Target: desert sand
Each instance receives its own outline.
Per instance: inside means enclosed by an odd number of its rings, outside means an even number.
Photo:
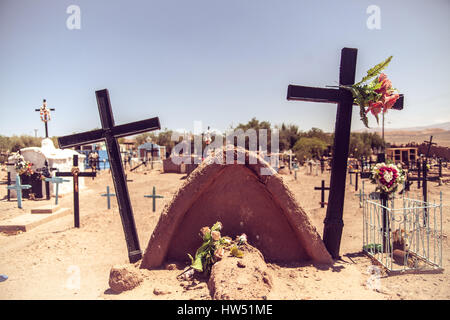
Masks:
[[[7,280],[0,283],[0,299],[191,299],[206,300],[211,299],[206,280],[200,280],[190,286],[176,279],[184,267],[180,264],[176,270],[142,270],[144,281],[134,289],[117,295],[109,287],[109,274],[112,266],[127,264],[128,258],[124,235],[116,201],[112,198],[112,208],[108,211],[106,198],[99,195],[105,193],[107,184],[114,190],[110,171],[102,171],[95,180],[86,177],[86,188],[80,191],[80,206],[81,228],[73,228],[73,218],[72,214],[41,225],[29,231],[14,233],[0,233],[0,273],[8,276]],[[447,236],[450,230],[450,188],[448,184],[440,186],[435,182],[429,183],[429,199],[439,200],[439,191],[443,192],[444,205],[443,216],[443,261],[444,269],[442,273],[388,275],[383,272],[378,276],[370,272],[372,261],[362,253],[363,220],[359,200],[347,177],[346,201],[344,211],[344,227],[341,245],[341,260],[336,260],[331,268],[310,264],[283,265],[267,264],[273,278],[273,286],[266,299],[296,300],[305,299],[375,299],[380,300],[403,299],[450,299],[450,249]],[[128,184],[141,246],[144,251],[162,210],[185,180],[183,174],[167,173],[142,167],[135,172],[128,172]],[[314,191],[314,186],[319,186],[322,179],[329,185],[329,173],[308,175],[309,168],[300,168],[296,181],[293,174],[281,176],[322,236],[326,208],[320,208],[320,191]],[[54,202],[54,199],[37,201],[24,200],[22,209],[18,209],[15,201],[5,201],[6,188],[2,185],[0,194],[0,221],[29,213],[31,209]],[[144,194],[150,194],[156,185],[156,193],[165,197],[157,200],[156,212],[152,212],[152,199],[144,198]],[[60,207],[72,209],[72,197],[70,194],[60,199]],[[365,181],[366,190],[374,190],[374,186]],[[411,188],[412,192],[419,194],[415,183]],[[0,179],[4,179],[6,172],[2,167]],[[222,232],[226,236],[226,224]],[[373,281],[379,281],[374,287]]]

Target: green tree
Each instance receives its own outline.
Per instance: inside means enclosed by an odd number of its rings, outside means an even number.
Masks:
[[[314,137],[302,137],[295,144],[293,149],[295,153],[298,160],[303,163],[305,160],[315,158],[317,159],[321,157],[326,150],[328,145],[326,141],[321,140],[320,138]]]

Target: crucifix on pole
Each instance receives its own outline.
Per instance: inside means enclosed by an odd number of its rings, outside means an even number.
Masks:
[[[61,148],[67,148],[83,144],[87,144],[106,140],[106,144],[110,166],[117,197],[118,205],[126,240],[128,253],[130,262],[133,263],[142,258],[142,253],[140,247],[132,209],[130,197],[128,191],[119,145],[117,139],[123,137],[160,129],[160,123],[158,117],[121,125],[115,125],[110,100],[109,93],[107,89],[96,91],[98,108],[100,116],[102,128],[82,133],[61,137],[57,139]]]
[[[48,121],[50,121],[50,111],[55,111],[55,109],[53,108],[48,108],[47,105],[46,99],[43,99],[43,104],[39,109],[35,109],[36,112],[40,112],[40,116],[45,125],[45,137],[48,138]]]
[[[339,258],[339,252],[343,226],[343,211],[344,205],[346,177],[352,114],[352,108],[354,104],[354,100],[350,91],[342,88],[337,89],[331,88],[320,88],[292,85],[288,85],[287,100],[292,100],[327,103],[334,103],[338,105],[337,107],[334,142],[331,165],[331,172],[330,189],[326,217],[324,221],[324,229],[323,240],[328,250],[333,258]],[[339,80],[339,85],[345,85],[350,86],[354,84],[355,80],[357,53],[357,49],[351,48],[343,48],[341,54]],[[403,109],[403,95],[401,95],[392,108],[399,110]]]

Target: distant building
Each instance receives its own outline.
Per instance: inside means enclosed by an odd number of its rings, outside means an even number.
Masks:
[[[140,159],[144,159],[161,160],[165,159],[166,148],[164,146],[160,146],[151,142],[146,142],[138,147],[138,154]]]

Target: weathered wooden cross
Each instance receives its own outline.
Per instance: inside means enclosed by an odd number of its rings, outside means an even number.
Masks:
[[[322,180],[321,185],[321,187],[314,187],[315,190],[321,190],[321,203],[320,201],[321,208],[324,208],[324,205],[328,203],[325,202],[325,190],[330,190],[330,187],[325,187],[325,182],[326,181]]]
[[[331,88],[318,88],[293,85],[288,85],[287,100],[294,100],[338,104],[337,108],[333,151],[329,198],[326,216],[324,223],[324,230],[323,239],[326,246],[333,258],[339,258],[339,252],[343,226],[343,211],[344,205],[347,161],[349,152],[349,143],[351,126],[352,108],[354,104],[354,100],[350,91],[342,88],[337,89]],[[355,77],[357,54],[357,49],[349,48],[342,48],[341,55],[339,81],[339,85],[353,85],[355,81]],[[393,109],[399,110],[403,109],[403,96],[402,94],[393,107]]]
[[[59,193],[59,184],[65,182],[70,182],[70,180],[66,180],[60,177],[57,177],[56,176],[49,178],[45,178],[45,181],[49,183],[54,183],[56,184],[55,191],[55,205],[59,204],[58,203]]]
[[[433,136],[430,136],[430,140],[428,141],[424,141],[424,143],[428,145],[426,156],[427,161],[428,160],[430,151],[431,151],[431,146],[433,145],[437,145],[437,143],[433,142],[432,143]]]
[[[74,213],[74,228],[80,228],[79,203],[79,177],[91,177],[97,173],[93,172],[81,172],[78,166],[78,155],[73,155],[73,166],[70,172],[56,172],[57,177],[73,177],[73,191]]]
[[[153,191],[152,195],[144,195],[144,197],[148,198],[152,198],[153,200],[153,212],[157,211],[156,210],[156,198],[162,198],[164,197],[160,195],[156,195],[156,189],[154,185],[153,187]]]
[[[18,208],[22,208],[22,189],[30,189],[31,187],[31,185],[22,185],[21,182],[20,175],[18,174],[16,174],[16,179],[15,184],[7,186],[7,189],[12,190],[16,190],[17,198]]]
[[[101,194],[101,196],[103,196],[107,197],[107,206],[108,210],[111,209],[111,202],[110,198],[113,196],[117,196],[113,193],[110,193],[110,189],[108,185],[107,187],[107,192],[105,194]]]
[[[45,126],[45,137],[48,138],[48,121],[50,121],[50,111],[55,111],[55,109],[53,108],[47,108],[47,106],[46,99],[43,99],[43,104],[41,108],[37,109],[35,109],[36,112],[40,112],[41,120],[44,122]]]
[[[158,117],[121,125],[115,125],[111,107],[109,94],[107,89],[96,91],[97,102],[102,126],[102,129],[100,129],[58,138],[58,141],[61,148],[66,148],[84,144],[94,143],[105,140],[109,159],[110,167],[117,196],[119,211],[121,218],[127,244],[128,253],[130,262],[133,263],[142,258],[142,253],[140,247],[133,214],[130,198],[127,187],[119,146],[117,140],[118,138],[141,133],[161,129]]]

